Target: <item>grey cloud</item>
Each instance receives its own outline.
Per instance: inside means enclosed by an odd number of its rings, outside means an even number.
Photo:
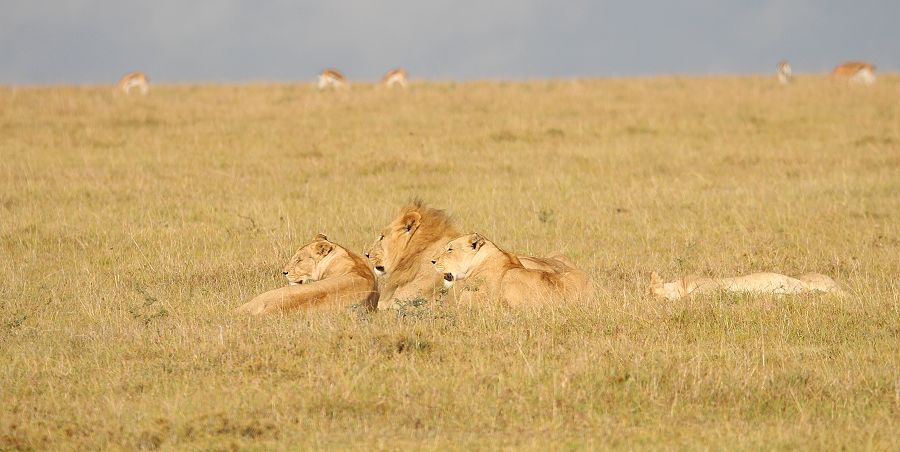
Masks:
[[[533,0],[462,1],[360,0],[321,2],[222,0],[136,2],[103,0],[5,2],[0,20],[0,83],[108,83],[127,70],[142,69],[157,81],[311,80],[317,71],[328,66],[338,67],[354,79],[376,79],[389,67],[403,65],[415,76],[435,79],[522,78],[626,75],[770,72],[778,59],[789,58],[797,71],[824,71],[843,59],[858,58],[872,61],[882,70],[900,69],[900,32],[894,23],[900,15],[900,2],[876,0],[854,2],[801,0],[723,1],[704,0],[615,2],[575,0],[568,2]]]

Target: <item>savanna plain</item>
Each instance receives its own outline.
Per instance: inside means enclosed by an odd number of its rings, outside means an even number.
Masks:
[[[405,91],[355,84],[350,91],[318,92],[310,84],[154,85],[148,97],[113,95],[110,87],[0,87],[0,449],[281,449],[314,448],[384,449],[603,448],[898,450],[900,444],[900,76],[883,74],[872,87],[854,87],[820,76],[800,76],[792,86],[778,86],[773,77],[673,77],[524,82],[414,83]],[[597,296],[579,303],[560,303],[540,309],[465,308],[435,301],[389,312],[348,311],[249,318],[232,312],[256,294],[285,284],[279,270],[295,250],[319,232],[359,253],[409,200],[418,197],[453,214],[462,231],[478,231],[506,249],[538,256],[560,250],[590,273]],[[795,275],[813,270],[834,277],[848,294],[783,296],[711,294],[671,303],[646,295],[648,276],[654,269],[670,280],[692,273],[723,277],[763,270]]]

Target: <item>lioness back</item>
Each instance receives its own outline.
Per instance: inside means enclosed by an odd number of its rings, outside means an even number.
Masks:
[[[803,282],[807,290],[831,293],[842,293],[843,291],[836,281],[827,275],[813,272],[797,276],[796,278],[802,282]]]
[[[589,286],[587,276],[582,271],[569,271],[560,273],[552,271],[533,270],[523,268],[519,269],[509,270],[503,278],[502,285],[503,299],[512,306],[528,303],[542,303],[564,301],[575,301],[589,295],[588,290]]]
[[[747,275],[728,278],[722,278],[718,283],[725,289],[731,291],[752,292],[782,294],[791,294],[800,293],[805,290],[803,284],[797,279],[782,274],[767,272],[760,272]]]
[[[795,278],[778,273],[764,272],[740,276],[724,278],[705,278],[691,275],[672,282],[663,282],[657,273],[652,272],[647,293],[672,300],[704,293],[718,291],[755,293],[760,294],[766,293],[779,295],[821,292],[842,293],[841,289],[835,281],[828,276],[817,273],[808,273]]]

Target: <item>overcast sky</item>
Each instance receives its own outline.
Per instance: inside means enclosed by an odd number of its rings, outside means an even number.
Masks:
[[[355,80],[377,79],[392,66],[405,66],[412,77],[444,80],[496,79],[725,73],[770,73],[779,59],[789,58],[796,73],[826,71],[839,62],[853,58],[872,62],[881,71],[900,70],[900,0],[636,0],[632,1],[452,0],[348,0],[344,1],[228,0],[0,0],[0,84],[110,83],[129,70],[143,70],[156,82],[219,81],[284,81],[312,79],[321,68],[336,67]]]

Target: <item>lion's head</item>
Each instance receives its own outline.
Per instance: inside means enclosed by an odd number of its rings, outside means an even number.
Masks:
[[[663,282],[658,273],[652,271],[650,278],[650,283],[648,289],[648,295],[652,295],[665,298],[669,300],[678,300],[683,294],[683,284],[679,281],[667,283]]]
[[[449,242],[432,261],[436,271],[442,274],[445,286],[449,287],[456,281],[460,281],[465,280],[471,270],[477,263],[476,256],[486,241],[484,237],[477,233],[472,233],[457,238]]]
[[[282,273],[291,285],[309,283],[314,282],[321,277],[321,262],[334,250],[335,245],[329,241],[325,235],[321,234],[317,234],[315,238],[309,243],[301,247],[297,251],[284,268]]]
[[[418,257],[424,250],[431,247],[443,237],[452,237],[458,234],[450,218],[441,210],[426,207],[421,201],[417,201],[401,209],[400,215],[381,231],[379,236],[370,248],[370,254],[380,252],[380,260],[383,268],[381,272],[391,278],[399,276],[395,273],[399,270],[405,272],[414,271],[419,264]]]

